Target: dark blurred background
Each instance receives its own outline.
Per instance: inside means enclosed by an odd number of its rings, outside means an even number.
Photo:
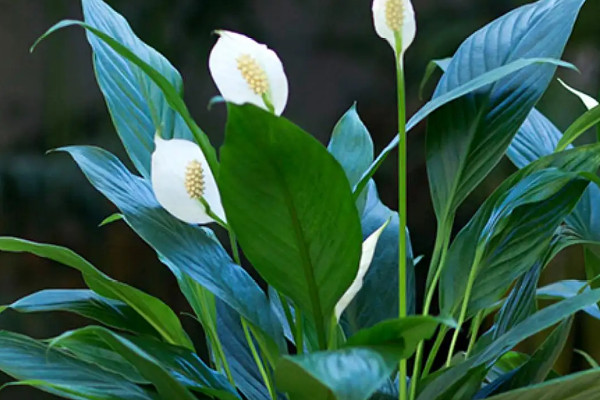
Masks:
[[[63,245],[74,249],[111,276],[134,285],[168,302],[178,312],[189,311],[169,271],[156,260],[155,254],[120,221],[99,229],[98,224],[115,209],[86,182],[73,162],[64,154],[45,155],[46,150],[69,144],[95,144],[111,150],[125,160],[124,152],[117,138],[93,74],[90,51],[82,31],[75,28],[59,32],[43,43],[33,55],[29,53],[30,44],[52,24],[63,18],[82,18],[78,0],[0,0],[0,234]],[[276,49],[284,64],[290,83],[290,98],[285,115],[326,143],[337,119],[357,100],[359,113],[372,133],[378,151],[395,133],[394,59],[389,45],[375,35],[372,25],[369,0],[113,0],[108,2],[126,17],[139,36],[166,56],[184,76],[187,104],[201,127],[208,132],[215,145],[222,143],[225,114],[221,106],[208,112],[207,101],[217,93],[207,70],[208,53],[215,40],[212,30],[223,28],[242,32]],[[429,59],[449,56],[470,33],[509,10],[526,2],[519,0],[415,0],[418,25],[417,39],[406,55],[406,66],[409,115],[423,104],[417,96],[419,82]],[[32,256],[0,254],[0,305],[41,289],[83,287],[79,273]],[[573,86],[596,96],[600,88],[600,2],[589,0],[580,17],[564,58],[578,66],[581,72],[559,71],[559,75]],[[435,221],[430,202],[424,162],[424,128],[422,124],[409,135],[409,221],[415,254],[430,254],[435,231]],[[24,315],[8,312],[0,315],[0,328],[47,338],[85,322],[68,314]],[[540,108],[561,128],[567,127],[585,108],[555,82],[541,101]],[[485,197],[515,168],[504,160],[471,196],[459,212],[457,227],[463,226]],[[544,273],[543,282],[583,277],[581,250],[576,248],[563,253]],[[600,349],[594,336],[600,324],[581,314],[576,321],[569,348],[583,348],[600,360]],[[384,202],[394,208],[397,200],[395,159],[390,158],[376,176]],[[53,397],[25,389],[12,388],[0,393],[0,399],[49,399]],[[558,367],[564,372],[585,367],[580,357],[567,350]],[[199,334],[196,323],[183,316],[186,328]],[[524,351],[534,346],[534,341],[522,345]],[[427,257],[418,272],[423,277]],[[430,83],[426,96],[434,89]]]

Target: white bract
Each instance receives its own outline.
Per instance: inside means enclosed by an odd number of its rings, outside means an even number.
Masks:
[[[155,140],[155,150],[152,155],[151,176],[151,181],[154,193],[160,205],[176,218],[191,224],[204,224],[216,221],[207,212],[204,202],[208,205],[212,214],[225,222],[225,217],[217,185],[211,170],[201,149],[197,144],[187,140],[180,139],[164,140],[157,136]]]
[[[225,100],[237,104],[250,103],[273,112],[277,115],[281,115],[286,105],[288,97],[288,83],[283,66],[276,53],[263,44],[258,43],[249,37],[237,33],[226,31],[217,31],[220,37],[211,52],[209,60],[209,70],[218,89]]]
[[[416,35],[416,24],[413,6],[409,0],[374,0],[372,6],[373,17],[375,29],[378,35],[389,42],[394,51],[400,51],[400,56],[404,53],[412,43]],[[402,49],[398,48],[397,38],[402,41]]]
[[[560,79],[558,79],[559,83],[568,90],[579,98],[587,109],[590,110],[596,107],[600,104],[597,100],[590,96],[569,86],[565,82]]]
[[[365,277],[370,267],[379,238],[389,223],[389,219],[378,229],[368,237],[365,240],[362,245],[362,252],[356,277],[350,286],[344,294],[338,301],[335,307],[335,313],[336,319],[338,322],[343,312],[362,288]]]

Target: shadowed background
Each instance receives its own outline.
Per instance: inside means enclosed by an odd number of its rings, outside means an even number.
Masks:
[[[78,0],[0,0],[0,235],[8,235],[68,246],[110,275],[160,297],[178,312],[190,311],[169,271],[157,261],[155,254],[120,221],[99,229],[98,224],[115,209],[85,181],[75,164],[64,154],[44,154],[49,149],[72,144],[94,144],[105,148],[126,160],[93,74],[90,49],[81,30],[73,28],[51,36],[32,56],[28,47],[50,26],[62,18],[82,18]],[[216,146],[222,144],[225,113],[221,105],[208,112],[207,101],[217,93],[207,68],[208,53],[216,39],[211,31],[221,28],[243,32],[275,49],[284,63],[290,84],[290,99],[284,115],[326,143],[336,121],[355,101],[379,151],[394,135],[396,123],[393,54],[387,43],[376,36],[372,27],[369,0],[115,0],[108,2],[127,18],[138,36],[166,56],[184,76],[187,106]],[[418,99],[418,85],[429,59],[450,56],[470,33],[525,1],[509,0],[415,0],[419,35],[406,55],[407,92],[409,116],[424,103]],[[0,254],[0,305],[44,288],[77,288],[83,286],[79,273],[32,256]],[[590,94],[599,94],[600,85],[600,2],[589,2],[584,8],[563,58],[577,65],[581,72],[559,71],[559,75],[571,85]],[[430,254],[435,232],[435,219],[430,201],[424,161],[424,123],[409,134],[409,221],[415,254]],[[0,315],[0,327],[44,338],[81,325],[84,321],[67,314],[22,315],[10,311]],[[538,107],[563,130],[584,110],[582,104],[554,82]],[[465,224],[481,202],[515,168],[504,160],[470,197],[457,215],[457,228]],[[574,248],[561,254],[542,276],[542,283],[568,278],[584,278],[580,248]],[[600,348],[594,335],[600,324],[581,314],[576,320],[568,349],[583,348],[600,360]],[[375,176],[384,202],[393,208],[397,201],[395,157],[391,157]],[[50,399],[54,397],[19,387],[0,392],[0,399]],[[586,365],[569,351],[560,360],[559,371],[576,370]],[[202,336],[195,321],[183,316],[185,327],[200,341]],[[418,267],[417,276],[423,278],[428,257]],[[534,339],[521,347],[526,351],[536,344]],[[434,85],[430,83],[424,96],[429,97]]]

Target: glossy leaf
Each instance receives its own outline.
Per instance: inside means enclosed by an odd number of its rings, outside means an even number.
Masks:
[[[191,116],[182,98],[180,91],[152,65],[147,62],[126,46],[119,41],[102,31],[90,25],[80,21],[70,20],[63,20],[52,27],[43,35],[40,37],[32,47],[32,51],[43,40],[53,33],[63,28],[73,26],[79,26],[90,32],[122,57],[141,70],[162,92],[169,106],[178,113],[181,118],[204,153],[211,168],[214,174],[218,169],[218,162],[215,151],[205,133],[200,129]],[[99,2],[99,0],[83,0]],[[148,174],[141,173],[144,177]]]
[[[244,253],[264,279],[281,293],[287,296],[314,321],[319,337],[319,347],[325,348],[325,327],[329,322],[336,303],[350,285],[357,273],[362,241],[359,218],[348,181],[342,168],[317,140],[290,122],[251,105],[239,106],[230,104],[225,143],[221,151],[221,169],[219,181],[222,198],[228,221],[235,231]],[[247,211],[251,203],[253,212]]]
[[[148,178],[150,170],[150,156],[154,147],[153,139],[156,131],[160,131],[164,138],[181,137],[191,139],[191,133],[180,117],[169,105],[162,92],[143,71],[123,57],[91,32],[86,35],[93,50],[95,73],[118,133],[135,166],[142,175]],[[164,76],[178,92],[183,93],[183,84],[180,74],[163,56],[140,40],[134,33],[125,19],[102,0],[82,0],[85,22],[109,35],[128,48],[137,56]]]
[[[97,321],[111,327],[137,333],[160,337],[157,331],[131,307],[126,303],[101,296],[90,290],[60,289],[43,290],[20,299],[6,307],[22,313],[30,313],[60,311],[72,312]]]
[[[263,291],[251,277],[239,266],[234,263],[209,229],[186,224],[176,219],[159,206],[154,196],[149,182],[131,174],[115,156],[101,149],[92,147],[70,147],[62,149],[73,157],[92,185],[118,207],[133,230],[157,252],[161,261],[174,273],[191,304],[195,304],[197,294],[188,279],[204,287],[229,304],[254,325],[265,332],[279,348],[283,348],[283,339],[280,326]]]
[[[161,385],[166,382],[172,388],[172,393],[185,393],[183,387],[211,396],[216,396],[224,400],[234,400],[239,398],[224,376],[208,368],[196,354],[184,348],[170,345],[148,338],[118,335],[103,328],[91,326],[73,331],[67,332],[52,341],[52,346],[66,349],[81,358],[116,373],[129,372],[128,376],[134,378],[137,382]],[[163,391],[170,394],[169,387],[164,387]]]
[[[417,400],[439,400],[457,382],[472,369],[482,365],[490,365],[499,357],[527,338],[559,322],[580,310],[599,301],[600,297],[600,288],[583,293],[540,310],[512,328],[493,342],[477,355],[445,371],[427,384],[419,394]]]
[[[22,335],[8,332],[0,332],[0,370],[13,378],[26,381],[40,389],[56,395],[75,400],[159,400],[158,396],[116,374],[100,369],[96,366],[79,360],[57,349],[48,348],[47,345]]]
[[[300,356],[282,358],[276,369],[276,379],[278,387],[289,395],[290,400],[367,400],[387,380],[396,366],[398,358],[391,348],[384,348],[379,351],[373,348],[363,347],[353,347],[330,352],[318,352]]]
[[[174,397],[183,400],[197,400],[194,396],[169,373],[157,360],[128,340],[107,329],[99,327],[89,327],[80,329],[79,332],[85,332],[96,335],[105,342],[138,370],[141,375],[154,385],[161,397],[166,400]],[[72,332],[68,332],[53,340],[51,344],[60,343],[61,338],[76,335],[78,331]]]
[[[126,303],[146,320],[167,342],[193,349],[193,345],[183,329],[179,320],[175,314],[168,306],[158,299],[126,284],[117,281],[109,277],[98,270],[90,263],[72,251],[63,247],[39,243],[8,237],[0,237],[0,250],[10,252],[25,252],[49,259],[75,269],[81,272],[86,283],[92,290],[101,296]]]
[[[448,58],[431,60],[427,65],[424,75],[419,86],[419,99],[422,99],[424,90],[432,75],[438,68],[444,72],[446,71],[452,59],[449,56]]]
[[[573,151],[568,155],[555,159],[541,160],[527,168],[519,171],[505,181],[486,201],[467,226],[459,233],[449,250],[447,260],[441,275],[440,305],[445,315],[454,315],[460,307],[471,273],[474,278],[473,289],[469,300],[468,315],[474,315],[477,311],[489,307],[498,300],[514,280],[531,268],[545,253],[553,237],[553,233],[578,202],[588,182],[570,169],[593,171],[600,165],[600,155],[584,151]],[[553,161],[553,167],[542,169]]]
[[[500,160],[517,131],[550,82],[557,67],[550,64],[539,64],[524,68],[470,95],[448,104],[429,117],[427,140],[427,167],[434,207],[439,221],[446,221],[468,195]],[[527,57],[539,57],[560,58],[580,8],[585,0],[542,0],[521,7],[492,22],[469,37],[458,49],[434,93],[434,99],[489,71]]]
[[[344,170],[352,188],[357,184],[364,172],[373,161],[374,154],[373,143],[369,132],[357,112],[355,103],[342,117],[334,127],[330,141],[328,145],[328,150],[340,164]],[[367,194],[363,192],[357,199],[357,207],[361,213],[364,208]]]

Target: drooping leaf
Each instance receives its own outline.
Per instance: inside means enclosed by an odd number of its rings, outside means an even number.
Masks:
[[[25,252],[49,259],[80,271],[87,285],[95,292],[101,296],[126,303],[147,321],[167,342],[193,349],[192,343],[183,329],[179,320],[173,311],[160,300],[126,284],[117,281],[102,273],[86,260],[67,248],[51,245],[37,243],[20,239],[7,237],[0,237],[0,250],[10,252]]]
[[[62,311],[72,312],[97,321],[111,327],[137,333],[160,337],[157,331],[133,308],[126,303],[101,296],[90,290],[57,289],[53,290],[43,290],[20,299],[6,307],[22,313]]]
[[[468,195],[500,160],[517,131],[552,79],[556,66],[549,64],[537,64],[522,69],[474,93],[446,105],[430,116],[426,141],[428,173],[434,207],[439,221],[446,221]],[[434,94],[436,98],[485,73],[526,57],[539,57],[560,58],[580,8],[585,0],[542,0],[523,6],[499,18],[473,34],[460,46],[440,81]]]
[[[453,385],[472,369],[482,365],[490,366],[499,357],[527,338],[559,322],[580,310],[600,300],[600,289],[596,289],[578,295],[545,308],[537,312],[508,331],[493,342],[478,354],[443,372],[425,386],[416,400],[437,400],[443,397]]]
[[[60,343],[61,338],[73,335],[77,335],[77,332],[86,332],[86,334],[94,334],[104,341],[120,355],[136,368],[142,376],[154,385],[162,399],[166,400],[174,397],[183,400],[196,400],[196,398],[179,382],[153,357],[130,341],[119,335],[105,328],[89,326],[78,331],[67,332],[52,341],[52,343]]]
[[[50,348],[46,345],[23,335],[7,332],[0,332],[0,370],[13,378],[30,382],[40,389],[56,395],[75,400],[159,400],[158,396],[116,374],[100,369],[96,366],[79,360],[59,350]]]
[[[183,387],[211,396],[216,396],[224,400],[234,400],[240,398],[223,375],[208,368],[196,354],[184,348],[167,344],[148,338],[118,335],[100,327],[90,326],[63,334],[52,341],[52,346],[66,349],[80,358],[116,373],[123,374],[124,370],[129,372],[125,375],[141,383],[152,383],[162,385],[165,380],[174,388],[171,394],[181,393]],[[167,386],[162,390],[170,390]]]
[[[338,163],[317,140],[290,122],[251,105],[239,106],[230,104],[225,143],[221,151],[221,171],[218,179],[228,222],[234,229],[244,253],[264,279],[281,293],[287,296],[315,323],[321,349],[326,345],[325,333],[336,303],[350,285],[357,273],[362,241],[359,218],[345,173]],[[252,212],[248,212],[248,204],[252,204]]]
[[[115,156],[101,149],[92,147],[70,147],[62,149],[73,157],[92,185],[118,207],[133,230],[157,252],[161,261],[174,273],[190,303],[195,304],[197,294],[188,279],[204,287],[216,296],[229,304],[249,321],[264,332],[279,348],[283,349],[283,338],[280,325],[270,306],[264,293],[254,280],[239,266],[234,263],[209,229],[190,225],[178,220],[160,207],[155,198],[149,182],[131,174]]]

